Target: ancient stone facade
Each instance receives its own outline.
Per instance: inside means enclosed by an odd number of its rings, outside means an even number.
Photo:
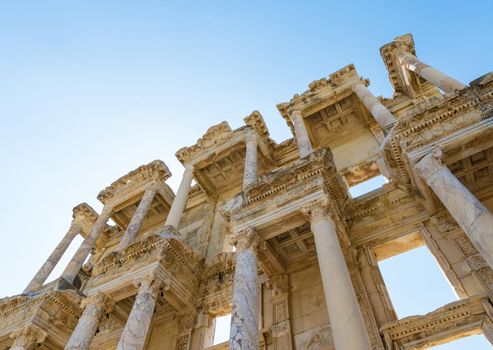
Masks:
[[[213,126],[193,145],[181,149],[175,154],[184,167],[183,178],[176,195],[165,182],[171,175],[164,163],[158,160],[142,166],[113,182],[97,196],[105,207],[99,215],[85,203],[74,207],[72,223],[64,237],[21,294],[0,300],[0,349],[173,349],[182,350],[223,349],[306,350],[421,349],[468,335],[482,333],[493,343],[493,214],[493,73],[487,74],[465,85],[417,59],[412,35],[402,35],[380,49],[395,93],[392,98],[375,97],[352,64],[309,84],[308,90],[277,106],[294,136],[279,144],[272,140],[260,112],[255,112],[244,118],[245,125],[233,131],[226,122]],[[378,261],[426,244],[461,299],[427,314],[398,319],[378,266]],[[76,235],[85,238],[61,276],[50,284],[45,281]],[[347,189],[381,174],[388,178],[388,184],[353,199]],[[230,341],[213,345],[215,317],[231,313]]]

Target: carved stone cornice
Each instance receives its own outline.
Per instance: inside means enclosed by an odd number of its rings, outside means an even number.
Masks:
[[[35,344],[39,344],[43,342],[46,338],[48,334],[45,330],[41,329],[40,327],[33,324],[28,324],[22,328],[13,332],[9,337],[14,338],[13,347],[18,346],[27,349],[31,348]]]
[[[493,116],[493,114],[485,114],[481,107],[493,103],[493,93],[490,97],[488,92],[493,92],[493,84],[488,83],[484,85],[474,85],[458,92],[430,98],[429,100],[423,101],[408,110],[405,114],[401,115],[396,124],[387,137],[382,148],[384,158],[394,178],[409,187],[411,183],[405,156],[449,138],[480,123]]]
[[[9,328],[18,325],[34,321],[38,324],[44,324],[60,328],[68,328],[68,332],[74,328],[81,314],[80,304],[81,296],[73,290],[65,290],[63,291],[49,291],[31,296],[22,295],[6,298],[0,300],[0,334],[5,334],[5,332],[9,332]]]
[[[86,218],[90,220],[91,222],[95,222],[99,216],[97,213],[91,206],[84,202],[78,205],[73,208],[73,216],[72,214],[73,219],[75,219],[79,217],[82,218]]]
[[[225,142],[231,138],[233,132],[231,128],[228,123],[225,121],[210,127],[207,131],[202,137],[197,140],[196,144],[189,147],[184,147],[178,150],[175,155],[182,164],[188,163],[198,154],[204,150]]]
[[[118,179],[99,193],[97,197],[102,203],[105,203],[122,191],[131,189],[144,183],[153,181],[154,180],[160,183],[164,183],[172,174],[164,162],[160,160],[156,160],[141,166]]]
[[[313,152],[310,156],[299,160],[288,166],[282,167],[264,175],[246,188],[246,201],[239,207],[234,210],[238,210],[253,204],[258,209],[264,204],[268,204],[276,197],[283,196],[290,191],[296,192],[290,195],[290,200],[302,197],[314,189],[318,190],[323,187],[327,192],[332,201],[336,202],[337,207],[342,208],[346,205],[348,198],[347,190],[334,164],[332,153],[327,147]]]

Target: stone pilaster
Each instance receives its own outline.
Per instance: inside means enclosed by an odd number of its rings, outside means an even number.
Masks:
[[[232,312],[229,349],[234,350],[259,350],[258,333],[259,324],[258,321],[258,291],[257,258],[256,251],[258,244],[258,238],[254,228],[249,228],[235,234],[232,238],[232,242],[237,249],[235,254],[236,262],[233,285]]]
[[[89,349],[92,341],[96,333],[100,320],[104,315],[112,310],[114,305],[113,301],[103,293],[99,292],[88,297],[83,300],[81,306],[84,310],[75,329],[69,339],[65,347],[65,350],[85,350]]]
[[[186,204],[191,185],[194,175],[194,169],[192,165],[186,165],[182,180],[171,207],[170,211],[166,220],[166,225],[169,225],[177,229]]]
[[[243,189],[244,189],[250,184],[256,181],[257,177],[257,141],[255,133],[253,132],[248,133],[245,141],[246,145],[246,149],[244,170]]]
[[[313,150],[305,124],[303,118],[302,113],[296,110],[291,113],[291,121],[292,121],[295,133],[296,141],[299,153],[300,158],[303,158],[311,154]]]
[[[491,230],[493,226],[493,214],[471,193],[441,161],[442,153],[440,149],[436,149],[427,155],[415,165],[415,170],[426,182],[438,197],[483,257],[488,263],[490,267],[493,267],[493,240],[491,237]]]
[[[313,204],[303,210],[309,216],[311,230],[314,236],[316,249],[328,311],[335,347],[338,350],[371,349],[369,338],[348,270],[337,235],[335,223],[331,217],[329,206],[324,200]]]
[[[397,55],[401,62],[404,67],[412,71],[440,89],[446,92],[453,92],[467,87],[466,85],[460,82],[453,78],[448,76],[434,68],[421,61],[413,55],[407,52],[403,51],[399,51]]]
[[[14,340],[11,350],[28,350],[32,349],[37,344],[43,343],[47,336],[47,332],[46,332],[38,326],[32,324],[28,324],[22,328],[13,332],[10,336]]]
[[[289,307],[289,283],[287,274],[281,274],[270,279],[267,285],[272,291],[272,300],[271,300],[273,308],[272,331],[272,345],[274,350],[289,350],[293,349],[291,326]]]
[[[120,242],[118,249],[123,249],[133,242],[139,231],[150,208],[158,189],[156,184],[151,184],[146,190],[126,230]]]
[[[178,333],[176,350],[190,350],[192,339],[192,332],[194,328],[197,317],[197,311],[194,309],[190,309],[184,311],[177,314],[176,318],[178,325]]]
[[[95,244],[97,240],[102,233],[105,227],[108,220],[112,214],[112,209],[108,207],[104,207],[102,212],[99,216],[92,228],[90,232],[76,252],[62,274],[62,278],[73,284],[73,282],[88,255]]]
[[[64,237],[57,246],[45,262],[41,267],[25,289],[22,293],[27,293],[32,292],[38,290],[42,286],[73,240],[81,231],[80,225],[73,221],[70,228]]]
[[[394,124],[396,120],[390,111],[378,100],[362,82],[359,82],[352,86],[353,93],[355,93],[372,115],[382,128],[383,130],[387,130]]]
[[[152,319],[155,307],[156,300],[159,290],[163,287],[163,282],[161,278],[154,276],[149,276],[149,277],[140,281],[138,290],[135,301],[123,331],[116,349],[119,350],[140,350],[144,347],[147,335]]]

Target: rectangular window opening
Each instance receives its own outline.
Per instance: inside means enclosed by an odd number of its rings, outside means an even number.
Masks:
[[[374,249],[380,270],[392,302],[399,319],[409,316],[426,314],[458,299],[453,288],[432,254],[424,244],[422,237],[418,232],[384,244]]]
[[[224,315],[215,317],[214,322],[214,332],[213,345],[215,345],[223,343],[227,341],[229,341],[230,334],[231,314],[228,314]]]
[[[378,189],[384,185],[389,182],[387,178],[382,175],[378,175],[355,185],[349,187],[349,192],[352,198],[356,198]]]

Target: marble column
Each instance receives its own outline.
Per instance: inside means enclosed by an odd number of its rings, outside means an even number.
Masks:
[[[122,238],[118,247],[118,251],[119,250],[123,249],[133,242],[139,231],[150,208],[158,189],[156,184],[151,184],[145,191],[143,196]]]
[[[394,124],[396,120],[392,114],[370,91],[362,82],[359,82],[352,86],[353,93],[355,93],[372,115],[382,128],[384,130],[388,130],[390,126]]]
[[[247,186],[256,181],[257,177],[257,142],[256,135],[253,131],[247,134],[245,142],[246,142],[246,149],[244,171],[243,188],[244,190]]]
[[[368,335],[361,312],[337,235],[335,224],[327,210],[327,205],[323,203],[316,203],[303,210],[309,215],[311,230],[314,236],[316,249],[330,322],[334,342],[336,350],[369,350],[371,347]]]
[[[67,350],[88,350],[95,335],[101,318],[107,313],[111,311],[114,305],[113,301],[103,293],[99,292],[89,296],[82,301],[81,306],[83,312],[77,324],[64,349]]]
[[[119,350],[140,350],[144,347],[146,338],[153,315],[155,307],[156,300],[159,290],[162,286],[162,280],[157,278],[150,277],[142,280],[139,284],[139,288],[131,311],[130,313],[116,349]]]
[[[97,240],[102,233],[105,227],[108,220],[112,214],[112,209],[108,207],[104,207],[102,212],[99,216],[92,228],[90,232],[76,252],[62,274],[62,278],[71,283],[73,282],[88,255],[95,244]]]
[[[466,85],[460,82],[453,78],[448,76],[434,68],[421,61],[416,57],[408,52],[400,51],[397,55],[404,67],[414,72],[426,80],[440,89],[446,92],[453,92],[467,87]]]
[[[436,149],[419,161],[415,166],[416,171],[426,182],[438,197],[483,257],[488,263],[490,267],[493,267],[493,237],[492,233],[493,225],[493,214],[471,193],[441,161],[442,153],[440,149]]]
[[[28,350],[33,349],[36,344],[40,344],[45,340],[47,336],[47,332],[46,332],[38,326],[33,324],[29,324],[18,330],[13,332],[10,336],[14,340],[11,350]]]
[[[259,350],[258,333],[259,326],[258,319],[258,287],[257,264],[257,256],[256,251],[258,244],[257,234],[253,228],[249,228],[233,235],[232,242],[236,247],[235,258],[236,262],[233,285],[232,311],[229,350]]]
[[[313,150],[306,127],[304,122],[303,117],[300,111],[295,110],[290,114],[294,129],[295,133],[296,141],[299,153],[300,158],[303,158],[311,154]]]
[[[68,231],[64,237],[56,247],[48,258],[44,263],[30,282],[23,292],[24,293],[34,292],[35,291],[42,287],[44,283],[71,243],[76,236],[81,233],[81,228],[79,224],[73,221]]]
[[[191,183],[193,179],[194,175],[194,170],[193,165],[186,165],[182,180],[179,187],[173,202],[165,224],[173,227],[177,230],[183,212],[185,207],[189,192],[191,187]]]

